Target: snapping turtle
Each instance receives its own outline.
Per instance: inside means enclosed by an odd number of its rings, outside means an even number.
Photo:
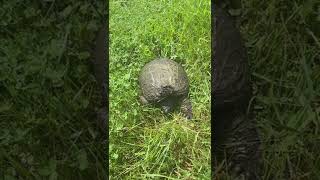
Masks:
[[[173,110],[176,105],[181,104],[181,111],[187,119],[192,119],[192,106],[190,101],[188,97],[189,89],[189,83],[187,75],[182,66],[176,62],[165,58],[156,59],[146,64],[142,69],[139,76],[139,81],[141,92],[140,101],[144,104],[153,104],[157,105],[161,107],[165,113],[169,113]]]
[[[260,173],[260,165],[261,155],[259,149],[260,145],[254,117],[247,110],[252,93],[250,79],[250,75],[247,58],[247,54],[239,32],[236,27],[233,19],[227,12],[220,8],[215,6],[214,11],[214,32],[213,36],[214,42],[213,46],[214,50],[213,63],[214,72],[213,75],[213,114],[214,119],[213,126],[214,150],[218,158],[227,159],[230,172],[234,179],[259,179]],[[222,151],[226,151],[227,157],[224,157]]]
[[[93,56],[92,61],[94,74],[98,85],[100,86],[102,106],[97,113],[97,126],[104,132],[106,132],[107,124],[107,72],[107,40],[107,36],[106,27],[104,24],[103,26],[99,31],[96,37],[95,46],[93,53]]]

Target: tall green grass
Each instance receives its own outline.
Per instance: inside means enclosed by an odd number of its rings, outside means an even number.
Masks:
[[[109,79],[110,87],[109,100],[110,104],[109,125],[109,147],[110,179],[143,179],[154,178],[159,179],[163,178],[174,179],[210,179],[211,168],[210,161],[210,139],[211,135],[210,126],[211,93],[210,84],[211,28],[210,1],[189,0],[179,1],[161,0],[163,1],[146,0],[118,1],[114,0],[110,2],[110,48]],[[146,63],[158,57],[168,57],[178,62],[184,66],[190,81],[190,95],[193,106],[194,120],[186,121],[178,111],[169,116],[165,116],[160,110],[151,106],[142,106],[138,100],[139,89],[138,82],[138,76],[141,69]]]
[[[0,12],[2,19],[0,23],[0,127],[0,179],[91,179],[107,179],[107,170],[104,164],[106,147],[105,140],[99,137],[99,133],[95,127],[95,109],[100,101],[98,96],[100,92],[88,67],[90,59],[90,50],[94,43],[95,34],[101,25],[101,20],[98,12],[103,12],[104,6],[98,2],[96,10],[89,2],[73,1],[65,1],[57,3],[57,1],[25,1],[14,0],[1,2]]]
[[[260,127],[263,144],[265,165],[264,178],[281,179],[320,179],[319,149],[320,145],[319,132],[319,122],[320,72],[320,66],[319,59],[320,53],[319,38],[319,2],[314,0],[300,1],[267,1],[249,0],[243,2],[242,33],[247,42],[254,83],[256,104],[255,108]]]

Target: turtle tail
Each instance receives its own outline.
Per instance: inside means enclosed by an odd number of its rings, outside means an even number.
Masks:
[[[190,99],[188,97],[184,97],[182,100],[181,105],[181,111],[186,118],[190,120],[191,119],[193,118],[192,107],[192,105]]]

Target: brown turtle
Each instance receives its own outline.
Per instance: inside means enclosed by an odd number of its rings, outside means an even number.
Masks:
[[[174,109],[176,105],[181,104],[181,111],[188,119],[192,119],[192,106],[190,101],[188,97],[189,89],[189,83],[187,75],[182,66],[176,62],[172,60],[164,58],[159,58],[161,59],[156,59],[146,64],[142,69],[139,76],[139,81],[141,92],[140,100],[144,104],[152,104],[161,106],[165,113],[170,113]]]
[[[233,19],[227,12],[220,8],[215,6],[214,11],[214,25],[213,46],[214,50],[213,63],[213,119],[214,117],[213,127],[214,149],[217,157],[221,157],[223,151],[226,151],[227,157],[224,156],[220,159],[227,159],[229,163],[228,167],[234,179],[259,179],[260,169],[260,164],[259,139],[254,118],[247,112],[252,92],[251,90],[250,75],[246,50],[239,31],[236,27]]]

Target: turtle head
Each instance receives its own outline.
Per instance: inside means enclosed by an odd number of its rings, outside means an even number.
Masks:
[[[164,112],[165,113],[167,114],[172,112],[176,104],[176,99],[173,97],[168,97],[166,98],[160,102],[160,105]]]
[[[170,113],[172,110],[173,109],[169,106],[162,106],[162,108],[165,113],[166,114]]]

